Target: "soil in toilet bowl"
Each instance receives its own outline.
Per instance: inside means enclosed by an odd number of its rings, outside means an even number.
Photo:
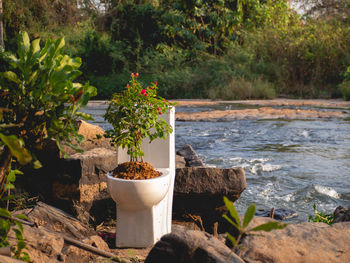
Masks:
[[[114,171],[113,175],[114,177],[122,179],[137,180],[149,179],[157,177],[163,174],[155,170],[151,164],[147,162],[125,162],[120,164],[119,164],[117,168]]]

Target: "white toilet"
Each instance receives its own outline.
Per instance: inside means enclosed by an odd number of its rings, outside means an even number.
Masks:
[[[116,233],[116,247],[128,247],[143,248],[151,246],[159,240],[163,235],[171,232],[172,206],[174,185],[175,173],[175,108],[171,108],[168,116],[164,113],[164,118],[173,128],[173,133],[168,136],[166,140],[160,139],[156,139],[150,144],[148,139],[145,139],[142,144],[142,149],[145,154],[144,161],[148,162],[159,171],[163,174],[156,178],[144,180],[128,180],[115,178],[108,174],[107,177],[108,188],[112,198],[116,203],[117,210]],[[126,149],[118,148],[118,163],[122,163],[130,160]]]

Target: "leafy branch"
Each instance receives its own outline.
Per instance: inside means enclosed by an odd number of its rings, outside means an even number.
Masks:
[[[225,205],[228,210],[230,217],[226,214],[222,216],[233,226],[237,229],[238,233],[237,237],[235,237],[229,233],[226,233],[228,238],[231,242],[234,249],[238,245],[244,235],[252,234],[252,232],[263,231],[268,232],[275,229],[283,229],[288,225],[278,222],[270,222],[262,224],[248,230],[248,226],[254,217],[256,208],[254,203],[250,205],[246,212],[244,216],[243,222],[241,223],[238,213],[232,201],[231,201],[226,197],[224,197],[224,201]]]

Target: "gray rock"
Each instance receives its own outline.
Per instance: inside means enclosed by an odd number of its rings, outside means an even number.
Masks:
[[[279,230],[274,230],[270,232],[260,232],[255,235],[249,235],[245,237],[235,251],[237,255],[241,257],[246,262],[279,263],[290,262],[288,263],[306,262],[310,263],[327,262],[350,262],[350,222],[336,223],[331,226],[323,223],[309,223],[306,222],[297,224],[289,224],[285,229]]]
[[[219,240],[210,234],[204,232],[193,230],[187,230],[181,226],[173,227],[173,232],[162,237],[160,241],[156,243],[146,258],[145,263],[205,263],[225,263],[223,262],[232,263],[242,263],[244,262]]]
[[[223,197],[226,196],[233,201],[237,200],[246,187],[246,180],[244,170],[241,168],[223,169],[215,168],[191,167],[189,168],[182,168],[176,169],[175,185],[174,190],[173,214],[175,219],[182,220],[186,220],[189,218],[195,218],[199,226],[209,233],[213,233],[213,226],[217,221],[219,225],[219,232],[226,231],[227,222],[221,218],[226,209],[223,202]]]
[[[339,206],[335,209],[334,214],[334,223],[341,222],[350,221],[350,207],[344,208],[346,207]]]
[[[273,210],[273,216],[272,218],[279,220],[287,220],[298,217],[298,216],[297,212],[293,211],[293,210],[281,208],[278,208]],[[255,213],[256,216],[265,217],[271,217],[271,210],[267,211],[259,211]]]
[[[174,190],[175,206],[181,207],[193,212],[195,211],[210,210],[223,206],[223,196],[226,196],[233,201],[237,200],[246,187],[246,180],[244,170],[240,168],[222,169],[216,168],[192,167],[188,168],[180,168],[176,169],[175,185]]]
[[[186,162],[186,167],[203,167],[204,165],[204,164],[199,158],[197,154],[193,149],[191,145],[187,144],[186,145],[182,147],[183,148],[177,151],[177,155],[183,156]]]

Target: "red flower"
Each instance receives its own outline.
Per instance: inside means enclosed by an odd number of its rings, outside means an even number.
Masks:
[[[135,76],[138,77],[139,75],[139,73],[136,73]]]
[[[156,82],[155,80],[154,85],[157,86],[157,81]]]
[[[158,107],[157,108],[159,115],[161,115],[162,114],[161,109],[162,108]]]
[[[134,77],[135,76],[134,73],[131,73],[131,76]]]
[[[128,88],[131,86],[128,84],[125,86]]]
[[[142,89],[140,93],[145,96],[147,96],[147,93],[145,89]]]

